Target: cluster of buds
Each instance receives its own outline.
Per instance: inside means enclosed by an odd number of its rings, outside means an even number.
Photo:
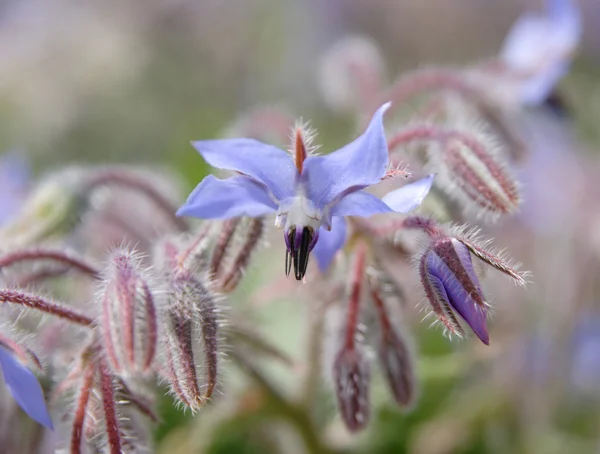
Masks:
[[[190,233],[186,222],[176,217],[169,200],[151,179],[125,169],[101,169],[97,171],[77,172],[80,203],[77,211],[70,210],[71,223],[63,225],[63,236],[56,230],[40,231],[22,243],[35,243],[0,254],[0,266],[6,288],[0,290],[0,305],[17,308],[3,313],[8,319],[0,332],[0,364],[5,382],[19,406],[34,420],[58,431],[63,448],[70,453],[87,452],[88,448],[114,453],[135,452],[153,443],[148,425],[160,421],[154,410],[156,388],[160,382],[167,383],[177,402],[196,413],[213,395],[219,379],[223,336],[231,336],[230,348],[260,339],[259,349],[278,351],[250,330],[244,329],[238,337],[234,326],[224,333],[222,315],[225,295],[236,289],[264,235],[263,219],[206,222]],[[98,229],[104,228],[108,212],[100,216],[94,192],[114,185],[131,189],[162,213],[170,226],[155,247],[139,252],[128,246],[112,247],[101,262],[93,257],[96,245],[80,253],[73,248],[81,225],[87,223]],[[110,212],[114,224],[122,227],[117,242],[136,240],[142,244],[151,237],[137,236],[127,212]],[[43,216],[44,211],[30,209],[1,232],[9,236],[17,224],[26,225],[23,217]],[[70,304],[60,303],[45,295],[62,287],[54,285],[65,279],[71,283],[60,297]],[[36,314],[46,314],[45,321],[35,329],[35,335],[11,337],[7,333],[28,333]],[[50,177],[41,183],[45,189],[51,180],[56,188],[72,183]],[[39,208],[41,190],[35,190],[27,205]],[[36,241],[51,236],[66,243],[61,247]],[[45,368],[35,352],[44,350],[49,365]],[[44,375],[44,391],[33,373]],[[61,217],[51,213],[54,222]],[[44,394],[48,395],[49,411]],[[146,215],[156,217],[150,210]]]

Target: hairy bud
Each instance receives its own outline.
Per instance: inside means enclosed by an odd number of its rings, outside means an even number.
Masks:
[[[219,319],[215,296],[210,292],[208,282],[203,282],[183,267],[174,272],[170,282],[169,301],[165,324],[167,365],[166,375],[173,394],[186,406],[195,412],[200,409],[212,395],[217,384],[219,349]],[[199,337],[202,351],[198,353],[196,341]]]
[[[415,372],[412,355],[408,344],[405,339],[392,323],[390,317],[388,316],[385,303],[377,288],[372,285],[372,298],[377,310],[381,334],[377,350],[379,362],[384,374],[386,380],[395,400],[400,406],[405,407],[412,404],[416,396],[416,383]]]
[[[104,345],[108,362],[112,370],[117,374],[127,376],[149,373],[155,355],[157,344],[157,315],[154,297],[151,292],[147,271],[142,270],[140,258],[130,251],[123,249],[113,252],[104,275],[105,280],[101,294],[102,312],[101,322]]]
[[[499,161],[498,153],[492,152],[490,146],[486,146],[477,137],[462,133],[450,133],[445,141],[440,164],[440,184],[449,186],[449,193],[454,196],[468,208],[470,204],[474,204],[478,210],[497,216],[515,211],[519,207],[520,199],[515,180],[507,171],[505,166]]]
[[[464,332],[455,315],[456,312],[471,328],[484,344],[489,344],[489,336],[486,325],[487,311],[487,304],[481,290],[479,281],[473,267],[469,251],[464,244],[454,238],[440,236],[422,256],[420,262],[420,273],[421,281],[430,304],[434,312],[440,321],[450,333],[462,336]]]
[[[370,414],[370,404],[369,393],[370,375],[369,364],[360,349],[356,348],[344,348],[338,354],[334,362],[334,375],[335,389],[340,412],[343,420],[348,429],[353,432],[357,431],[365,427],[368,422]]]

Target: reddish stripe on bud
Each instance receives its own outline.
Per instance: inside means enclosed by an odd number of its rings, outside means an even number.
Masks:
[[[218,273],[222,264],[225,254],[233,238],[234,233],[240,221],[240,218],[235,218],[224,221],[221,232],[218,237],[217,242],[213,250],[210,267],[210,272],[212,276],[216,276]]]
[[[486,150],[482,143],[469,135],[455,132],[450,134],[446,142],[442,160],[447,167],[447,177],[462,190],[467,198],[492,213],[502,214],[514,211],[520,203],[520,199],[515,181],[508,175],[501,164]]]
[[[218,333],[219,323],[215,298],[210,292],[207,287],[187,270],[179,268],[175,270],[170,282],[170,303],[165,327],[167,355],[167,375],[172,390],[179,400],[193,411],[199,410],[212,395],[217,383],[219,350]],[[198,355],[194,350],[194,342],[200,336],[203,355]],[[204,383],[201,388],[200,382]]]
[[[105,350],[110,365],[113,371],[130,375],[149,373],[155,356],[157,341],[157,317],[154,300],[145,272],[141,270],[140,260],[133,253],[126,251],[117,251],[110,260],[108,269],[105,275],[106,281],[104,285],[102,299],[102,314],[101,327]]]
[[[239,230],[243,236],[243,241],[242,245],[232,260],[230,268],[219,281],[222,290],[226,292],[231,292],[237,287],[249,263],[253,253],[259,245],[265,229],[264,218],[254,218],[247,220],[248,224],[239,228]]]

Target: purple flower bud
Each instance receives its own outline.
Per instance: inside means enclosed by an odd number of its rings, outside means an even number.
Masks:
[[[360,350],[355,348],[343,348],[338,354],[334,362],[334,380],[336,393],[341,416],[348,429],[353,432],[357,431],[365,427],[368,422],[370,414],[370,403],[369,394],[370,374],[369,365]]]
[[[106,355],[110,366],[116,374],[133,375],[149,373],[155,355],[157,343],[157,318],[154,298],[150,290],[147,272],[141,269],[140,258],[128,250],[117,250],[112,256],[105,274],[105,284],[101,294],[102,300],[102,309],[101,326]]]
[[[423,255],[420,262],[420,275],[425,292],[434,312],[442,323],[451,333],[462,336],[464,332],[454,314],[458,313],[481,340],[485,345],[489,344],[489,336],[486,325],[487,307],[478,279],[474,271],[469,250],[463,243],[454,238],[440,237],[434,243]]]

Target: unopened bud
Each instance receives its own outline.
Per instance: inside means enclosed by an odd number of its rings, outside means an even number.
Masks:
[[[101,294],[102,302],[102,312],[101,323],[104,344],[108,362],[112,370],[119,375],[135,375],[149,373],[155,356],[157,341],[157,317],[154,297],[151,293],[148,276],[148,272],[143,270],[138,256],[126,249],[119,249],[113,253],[109,261],[108,268],[105,272],[105,281],[103,290]]]
[[[410,406],[413,402],[416,396],[416,382],[414,366],[411,354],[407,344],[402,336],[393,328],[382,332],[381,338],[378,348],[378,358],[388,384],[396,402],[403,407]]]
[[[406,340],[397,328],[388,315],[386,303],[384,299],[387,295],[380,291],[379,279],[371,278],[372,298],[379,317],[380,340],[378,346],[378,359],[389,387],[398,405],[405,407],[410,405],[416,397],[416,382],[414,366],[410,348]],[[397,302],[397,297],[392,300]]]
[[[370,414],[370,401],[369,396],[370,374],[369,366],[368,362],[360,350],[355,348],[343,348],[338,354],[334,362],[334,377],[335,389],[340,412],[343,420],[348,429],[353,432],[357,431],[365,427],[368,422]]]
[[[436,316],[450,333],[462,336],[464,332],[456,317],[455,312],[459,314],[485,345],[489,344],[489,336],[486,325],[487,311],[487,306],[472,264],[470,253],[466,246],[457,239],[448,237],[440,237],[433,244],[423,255],[420,262],[420,277],[427,297]]]
[[[72,168],[50,174],[40,182],[25,201],[20,213],[7,225],[0,232],[0,237],[3,243],[10,243],[12,247],[24,246],[32,244],[44,239],[70,231],[78,223],[88,207],[88,198],[82,189],[83,179],[85,172],[81,169]]]
[[[219,341],[218,337],[219,319],[215,296],[210,292],[208,282],[203,282],[184,268],[175,271],[171,279],[169,294],[169,307],[166,315],[165,330],[166,334],[167,378],[173,393],[180,401],[194,412],[200,409],[212,395],[217,384],[219,351]],[[196,342],[199,337],[202,351],[198,352]]]
[[[443,146],[440,167],[440,183],[447,186],[449,194],[454,196],[467,208],[474,207],[477,211],[496,216],[513,212],[519,207],[520,199],[516,182],[508,172],[505,165],[500,161],[499,154],[492,150],[492,146],[474,136],[464,133],[454,133],[450,132]]]

